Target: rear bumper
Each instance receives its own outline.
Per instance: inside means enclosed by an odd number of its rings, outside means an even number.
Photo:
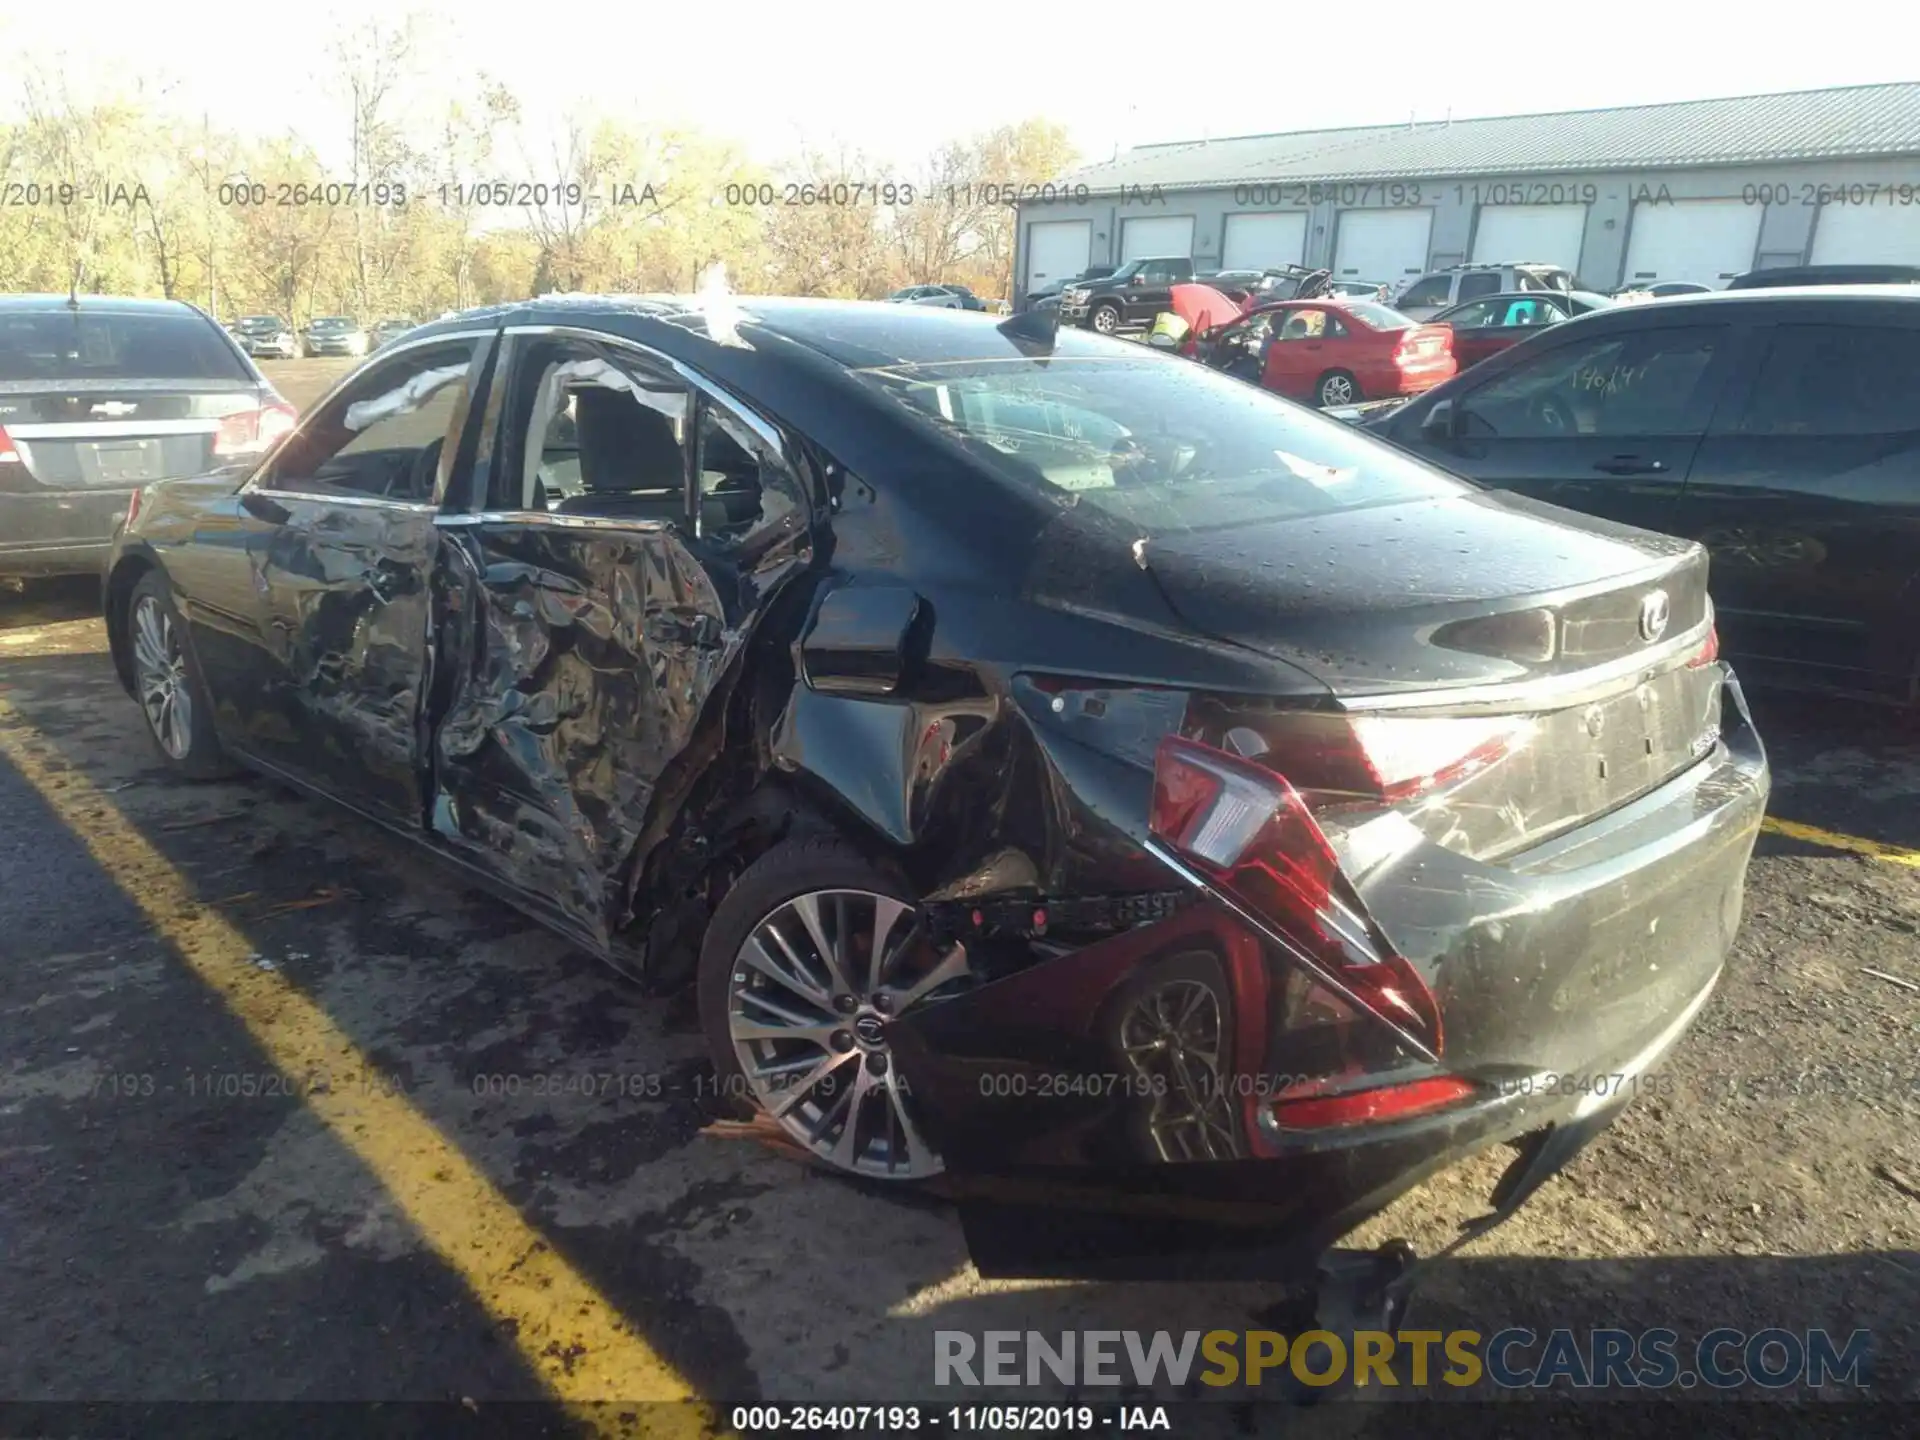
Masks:
[[[903,1075],[920,1099],[928,1138],[945,1154],[976,1264],[984,1275],[1116,1279],[1296,1279],[1342,1236],[1413,1186],[1493,1145],[1519,1141],[1521,1154],[1489,1198],[1488,1220],[1507,1216],[1638,1096],[1659,1089],[1656,1067],[1687,1031],[1719,981],[1740,917],[1747,865],[1769,795],[1769,768],[1737,684],[1728,671],[1721,740],[1703,760],[1642,798],[1498,865],[1480,865],[1424,842],[1357,886],[1387,933],[1429,981],[1445,1018],[1446,1040],[1437,1067],[1399,1047],[1370,1016],[1329,1024],[1322,991],[1291,956],[1211,893],[1178,914],[1046,961],[898,1023],[896,1051]],[[1271,1098],[1282,1090],[1343,1075],[1342,1088],[1358,1089],[1441,1073],[1477,1086],[1472,1100],[1406,1119],[1284,1131],[1273,1123]],[[1138,1018],[1192,1003],[1198,993],[1218,1012],[1210,1068],[1186,1097],[1141,1081]]]
[[[0,576],[46,576],[96,572],[105,561],[116,525],[127,510],[134,487],[80,491],[54,490],[34,494],[0,493]]]

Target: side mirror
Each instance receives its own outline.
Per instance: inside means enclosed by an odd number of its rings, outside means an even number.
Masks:
[[[1457,414],[1453,400],[1449,398],[1437,401],[1422,419],[1419,429],[1423,439],[1433,442],[1450,441],[1457,434]]]
[[[1128,281],[1129,285],[1134,286],[1144,286],[1147,282],[1146,277],[1142,274],[1134,274]]]
[[[291,518],[291,511],[259,490],[242,491],[240,502],[241,507],[256,517],[271,524],[287,524]]]

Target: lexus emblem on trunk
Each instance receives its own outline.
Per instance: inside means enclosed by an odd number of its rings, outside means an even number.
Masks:
[[[1669,598],[1664,590],[1654,590],[1644,597],[1641,605],[1639,619],[1639,631],[1644,640],[1651,642],[1659,639],[1666,629],[1669,619]]]

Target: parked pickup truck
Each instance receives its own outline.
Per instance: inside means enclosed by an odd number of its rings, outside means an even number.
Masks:
[[[1062,292],[1060,321],[1109,334],[1126,327],[1150,325],[1159,314],[1171,309],[1171,286],[1195,280],[1193,261],[1186,257],[1132,259],[1104,278],[1074,284]]]
[[[1324,289],[1330,272],[1294,265],[1256,270],[1211,271],[1197,274],[1189,257],[1132,260],[1105,277],[1072,281],[1063,288],[1059,302],[1062,321],[1108,333],[1124,328],[1152,325],[1159,315],[1172,311],[1172,287],[1179,284],[1196,283],[1211,287],[1243,307],[1317,295]]]

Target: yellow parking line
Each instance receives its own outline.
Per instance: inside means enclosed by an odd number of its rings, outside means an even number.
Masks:
[[[1769,816],[1763,822],[1762,830],[1824,847],[1850,852],[1881,861],[1920,869],[1920,852],[1864,838],[1826,830]]]
[[[306,1097],[311,1110],[376,1177],[438,1257],[456,1272],[556,1397],[603,1434],[693,1437],[712,1434],[713,1416],[688,1380],[656,1352],[608,1300],[536,1231],[478,1167],[407,1100],[374,1082],[375,1068],[324,1010],[282,976],[248,963],[255,947],[220,915],[200,903],[186,878],[147,842],[96,786],[62,760],[4,699],[0,699],[0,752],[39,793],[200,979],[216,990],[280,1072],[295,1077],[323,1073],[334,1079],[330,1089]],[[607,1402],[678,1401],[633,1411]]]

